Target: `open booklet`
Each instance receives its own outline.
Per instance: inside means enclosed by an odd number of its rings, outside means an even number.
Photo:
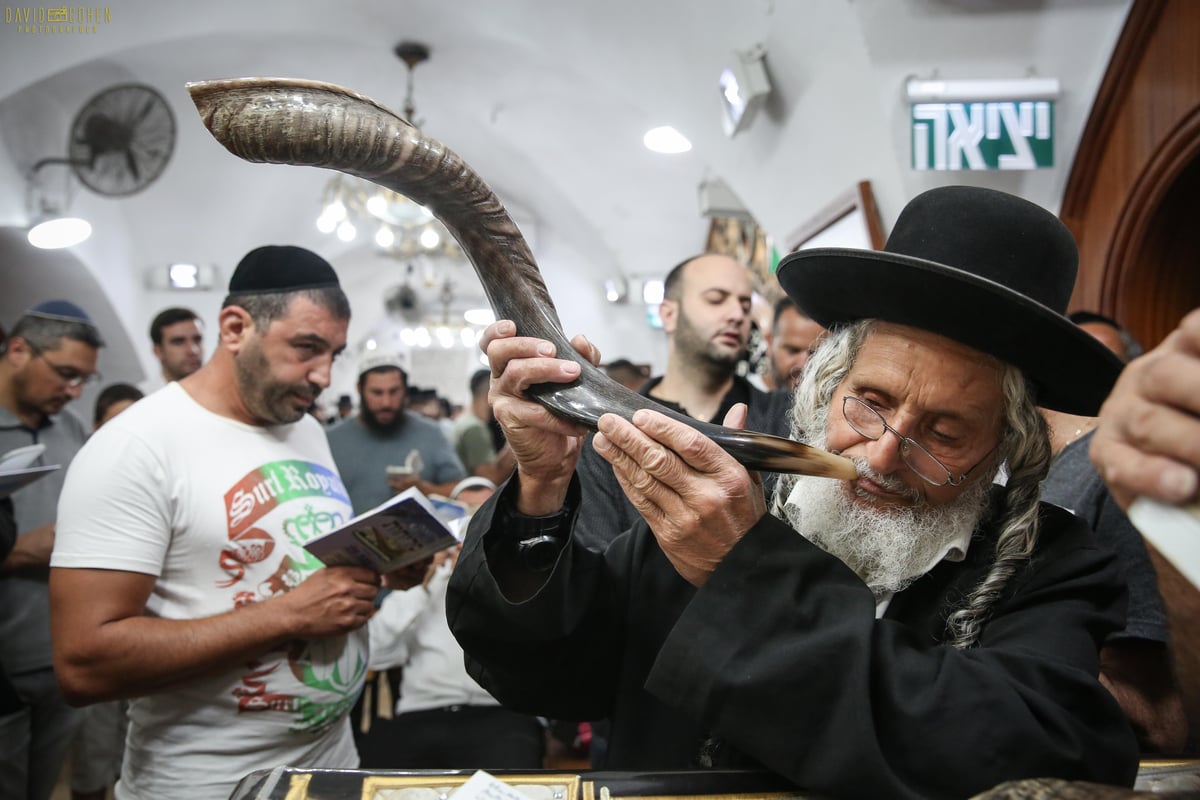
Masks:
[[[381,573],[389,572],[425,558],[460,541],[469,512],[464,504],[440,498],[429,498],[414,487],[392,497],[378,506],[355,517],[341,527],[306,543],[303,547],[328,566],[363,566]]]
[[[52,465],[30,466],[45,451],[45,445],[39,443],[13,449],[0,456],[0,499],[7,496],[50,472],[60,469],[60,465]]]

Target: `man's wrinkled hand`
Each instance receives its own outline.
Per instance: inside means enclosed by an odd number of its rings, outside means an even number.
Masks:
[[[767,512],[762,483],[756,472],[752,474],[708,438],[692,428],[654,411],[638,410],[631,422],[609,413],[601,418],[594,446],[613,467],[615,475],[625,494],[649,525],[664,552],[682,578],[700,587],[742,536]],[[744,427],[745,407],[739,404],[724,420],[728,427]]]
[[[1179,503],[1197,499],[1200,483],[1200,309],[1187,315],[1176,330],[1156,348],[1126,366],[1100,413],[1100,422],[1090,449],[1092,460],[1120,505],[1125,509],[1137,495],[1145,495],[1169,503]]]
[[[493,376],[489,393],[489,401],[516,460],[521,490],[517,507],[524,513],[538,515],[551,513],[561,507],[570,478],[575,468],[586,429],[556,415],[524,394],[530,386],[547,383],[569,383],[580,377],[580,365],[570,360],[556,358],[556,347],[548,341],[516,335],[515,324],[504,319],[485,329],[480,345],[488,357]],[[593,363],[598,363],[599,352],[580,336],[572,340],[572,345]]]

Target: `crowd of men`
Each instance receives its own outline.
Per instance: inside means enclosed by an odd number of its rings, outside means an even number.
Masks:
[[[781,262],[763,390],[744,375],[754,289],[744,264],[714,253],[686,259],[666,275],[661,316],[668,343],[665,371],[654,377],[625,358],[612,362],[641,395],[675,412],[604,413],[594,433],[560,419],[525,393],[530,385],[574,382],[581,367],[502,319],[481,340],[491,366],[463,379],[472,399],[452,427],[429,420],[412,407],[408,368],[397,353],[377,353],[357,361],[357,412],[326,428],[310,414],[345,346],[351,309],[334,268],[310,250],[275,245],[253,249],[236,267],[212,332],[188,309],[166,309],[150,327],[160,372],[141,388],[113,383],[99,396],[91,433],[65,407],[99,377],[100,332],[83,307],[55,300],[32,307],[12,326],[0,357],[0,450],[44,445],[35,463],[62,465],[0,503],[4,612],[0,617],[0,741],[11,769],[0,770],[0,797],[46,799],[74,742],[79,764],[104,765],[74,787],[79,797],[100,796],[119,770],[118,799],[226,797],[243,774],[283,764],[325,768],[535,768],[542,763],[542,718],[594,723],[593,765],[616,770],[766,769],[804,790],[836,797],[965,797],[1007,780],[1042,777],[1131,785],[1141,752],[1184,752],[1192,743],[1171,660],[1171,634],[1145,543],[1121,511],[1142,494],[1173,504],[1196,500],[1200,451],[1200,311],[1151,352],[1132,361],[1129,335],[1107,317],[1067,318],[1077,266],[1073,238],[1053,215],[1010,194],[949,186],[916,197],[902,212],[883,252],[833,249],[794,253]],[[479,501],[462,546],[389,574],[318,562],[303,543],[413,487],[424,493]],[[685,422],[688,418],[785,437],[846,458],[857,479],[753,472]],[[370,672],[399,668],[398,693],[364,738],[355,708]],[[86,745],[123,738],[123,755],[87,755]],[[595,364],[601,355],[580,336],[572,345]],[[79,707],[104,710],[88,734]],[[1087,325],[1113,329],[1109,348]]]

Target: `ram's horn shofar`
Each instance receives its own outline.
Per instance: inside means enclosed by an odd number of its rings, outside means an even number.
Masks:
[[[229,151],[246,161],[323,167],[359,177],[405,195],[428,208],[458,240],[477,273],[498,319],[513,319],[520,334],[553,341],[560,357],[573,359],[583,367],[581,377],[572,384],[548,384],[531,387],[529,394],[554,412],[595,430],[600,415],[611,411],[629,419],[638,408],[652,408],[700,430],[747,467],[851,479],[857,474],[851,461],[786,439],[704,423],[673,412],[614,382],[576,353],[564,334],[549,294],[523,236],[489,186],[456,154],[372,100],[338,86],[303,80],[247,78],[190,83],[188,89],[208,130]]]

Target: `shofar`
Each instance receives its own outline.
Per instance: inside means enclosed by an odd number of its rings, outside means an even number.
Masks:
[[[1197,800],[1200,796],[1200,790],[1188,788],[1145,791],[1137,791],[1123,787],[1047,778],[1039,778],[1007,782],[974,796],[969,800],[1135,800],[1139,798],[1146,800]],[[1176,786],[1188,786],[1187,775],[1182,775]]]
[[[321,167],[360,177],[406,196],[428,208],[458,240],[477,273],[497,318],[514,320],[520,335],[546,339],[556,346],[559,357],[572,359],[582,366],[581,378],[570,384],[546,384],[530,387],[528,395],[554,412],[595,430],[599,416],[610,411],[629,419],[637,409],[652,408],[701,431],[748,468],[852,479],[857,473],[851,461],[787,439],[700,422],[674,412],[612,381],[573,350],[563,332],[555,308],[524,238],[492,190],[458,155],[371,99],[332,84],[292,79],[245,78],[191,83],[187,87],[209,132],[233,154],[248,161]]]

